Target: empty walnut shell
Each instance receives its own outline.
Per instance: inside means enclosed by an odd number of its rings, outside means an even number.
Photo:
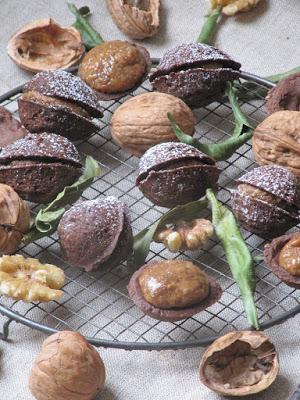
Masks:
[[[159,143],[174,141],[178,140],[167,117],[167,113],[171,112],[180,128],[186,133],[192,135],[195,129],[195,118],[193,113],[189,107],[181,100],[174,96],[156,92],[152,92],[139,95],[132,98],[123,103],[115,112],[111,120],[111,134],[114,141],[121,147],[133,154],[137,155],[141,155],[149,148]]]
[[[95,269],[107,267],[112,268],[126,259],[132,251],[133,239],[131,226],[126,205],[114,197],[110,196],[105,198],[87,201],[74,205],[64,214],[59,223],[58,230],[59,242],[65,259],[73,265],[84,269],[90,271]]]
[[[266,98],[267,99],[266,106],[267,109],[270,114],[283,110],[300,111],[300,71],[287,77],[279,82],[274,88],[270,89]]]
[[[17,119],[13,118],[12,114],[7,110],[3,107],[0,106],[0,147],[3,147],[14,142],[18,139],[22,138],[29,133],[20,123]]]
[[[0,253],[5,254],[11,254],[15,252],[20,244],[24,234],[28,232],[30,227],[30,211],[28,206],[11,187],[0,183]]]
[[[300,276],[291,273],[285,268],[280,264],[280,255],[285,245],[286,245],[292,241],[296,240],[297,247],[294,252],[290,256],[295,258],[290,261],[290,264],[293,264],[293,269],[297,268],[299,273],[299,262],[300,246],[298,246],[299,242],[299,232],[281,236],[273,239],[271,243],[265,245],[264,252],[264,259],[266,264],[278,278],[289,286],[294,287],[298,289],[300,288]],[[294,254],[297,252],[298,254]]]
[[[279,236],[292,227],[298,224],[299,220],[300,192],[299,180],[292,172],[285,168],[275,165],[269,165],[256,168],[242,176],[238,181],[239,185],[237,189],[232,191],[231,196],[231,203],[234,214],[240,224],[246,229],[262,237],[269,238]]]
[[[272,164],[277,164],[289,168],[295,175],[300,176],[300,111],[288,111],[286,110],[273,113],[257,126],[254,132],[252,142],[254,155],[257,163],[261,165]]]
[[[80,34],[78,30],[72,27],[64,27],[56,23],[50,18],[44,18],[32,22],[26,25],[13,35],[9,41],[7,48],[8,54],[17,65],[24,69],[35,72],[39,72],[45,70],[67,68],[77,63],[84,53],[84,48]]]
[[[102,100],[107,101],[120,98],[132,92],[146,77],[151,65],[150,55],[146,48],[126,41],[115,40],[102,43],[90,50],[84,57],[79,66],[78,75],[92,88],[97,91],[98,97]]]
[[[182,99],[189,104],[196,106],[204,106],[216,100],[224,91],[227,81],[232,81],[238,78],[239,74],[239,69],[241,65],[230,58],[227,54],[216,48],[205,44],[194,43],[183,44],[167,51],[162,58],[158,66],[149,75],[150,82],[155,90],[174,95]]]
[[[175,206],[199,199],[204,195],[207,188],[212,188],[216,187],[220,171],[216,166],[213,159],[193,147],[182,143],[170,142],[159,144],[150,148],[142,157],[139,164],[139,171],[136,183],[138,187],[148,199],[158,206],[171,208]]]
[[[159,30],[159,16],[160,0],[106,0],[107,7],[113,19],[113,20],[120,30],[133,39],[142,39],[153,36]]]
[[[23,199],[39,203],[46,203],[50,201],[66,186],[71,184],[77,180],[82,172],[82,165],[81,158],[75,146],[65,138],[54,134],[42,133],[40,134],[30,134],[3,148],[0,154],[0,182],[11,186]]]
[[[82,335],[77,332],[67,331],[62,331],[48,337],[43,343],[40,352],[35,360],[30,372],[29,381],[29,389],[36,400],[95,400],[97,393],[103,389],[105,378],[105,366],[98,352],[86,340]]]
[[[34,133],[47,132],[55,133],[66,137],[72,140],[76,140],[85,138],[97,131],[99,127],[92,119],[103,115],[97,94],[78,77],[68,72],[59,70],[60,71],[45,71],[38,74],[30,81],[24,85],[22,97],[18,99],[18,103],[20,119],[23,124],[29,131]]]
[[[158,320],[167,321],[178,321],[192,316],[204,310],[219,300],[222,294],[222,290],[218,283],[207,275],[200,269],[190,261],[178,260],[162,261],[152,262],[143,266],[132,275],[128,287],[128,291],[130,296],[136,305],[146,314]]]
[[[266,389],[273,383],[277,376],[279,371],[279,363],[277,353],[275,348],[268,337],[263,332],[249,331],[239,331],[229,333],[219,338],[212,343],[205,352],[201,360],[199,369],[201,382],[210,389],[221,395],[228,396],[245,396],[258,393]]]

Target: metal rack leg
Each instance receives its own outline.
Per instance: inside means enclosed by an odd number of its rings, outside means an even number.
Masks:
[[[3,324],[3,328],[1,333],[0,331],[0,340],[8,341],[6,340],[8,340],[9,332],[9,327],[10,323],[14,320],[10,319],[9,319]]]

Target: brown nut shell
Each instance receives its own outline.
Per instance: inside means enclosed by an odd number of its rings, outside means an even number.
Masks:
[[[138,0],[127,1],[123,0],[106,0],[107,7],[113,19],[113,20],[120,30],[133,39],[142,39],[153,36],[159,30],[159,16],[160,0],[144,0],[140,1]]]
[[[272,240],[272,242],[265,245],[264,250],[264,260],[266,264],[278,278],[289,286],[300,289],[300,276],[293,275],[279,265],[279,256],[280,252],[285,245],[299,233],[293,233],[278,237]]]
[[[0,252],[3,254],[13,254],[17,249],[22,239],[24,234],[28,232],[30,227],[30,211],[28,206],[11,187],[0,183]]]
[[[139,174],[137,178],[136,183],[139,188],[148,199],[158,206],[171,208],[198,199],[204,195],[207,188],[212,187],[216,187],[220,171],[216,166],[214,160],[193,147],[182,143],[171,142],[159,144],[149,149],[143,156],[140,161],[139,168]]]
[[[138,269],[132,276],[128,285],[128,291],[129,295],[137,306],[146,314],[157,320],[166,321],[176,321],[188,318],[204,310],[212,305],[219,300],[222,294],[222,289],[216,281],[210,277],[207,277],[209,284],[209,295],[197,304],[182,308],[173,308],[165,309],[154,306],[145,300],[139,281],[141,274],[149,267],[153,266],[157,262],[151,262]],[[183,260],[170,260],[167,262],[184,262]]]
[[[257,126],[254,132],[252,142],[254,155],[257,163],[261,165],[272,164],[277,164],[290,169],[295,175],[300,176],[300,111],[279,111],[273,113]]]
[[[23,199],[39,203],[46,203],[52,200],[64,187],[73,183],[82,174],[82,167],[81,158],[75,146],[65,138],[54,134],[42,133],[40,134],[30,134],[3,148],[0,154],[0,182],[7,184],[13,188]]]
[[[195,118],[193,113],[187,105],[181,100],[174,96],[168,95],[164,93],[153,92],[138,95],[124,102],[115,112],[111,120],[111,134],[114,141],[121,147],[133,154],[137,155],[141,155],[148,149],[156,144],[178,140],[172,128],[167,116],[168,111],[172,113],[177,123],[186,134],[193,135],[195,128]]]
[[[199,368],[201,383],[220,395],[227,396],[245,396],[258,393],[266,389],[273,383],[277,376],[279,371],[279,363],[276,350],[270,340],[264,333],[255,331],[238,331],[229,333],[215,340],[206,350],[201,360]]]
[[[84,53],[84,48],[80,34],[78,30],[72,27],[65,27],[58,24],[50,18],[45,18],[31,22],[23,27],[11,37],[8,43],[7,50],[8,54],[17,65],[26,70],[37,72],[51,69],[68,68],[77,63]]]
[[[5,107],[0,106],[0,147],[6,146],[27,135],[28,131],[22,126],[18,120],[14,118],[10,112],[4,108]]]
[[[71,140],[77,140],[86,138],[97,131],[99,127],[89,119],[74,112],[70,108],[65,105],[58,104],[54,98],[52,104],[46,104],[36,99],[30,99],[23,95],[22,97],[18,99],[18,108],[21,121],[26,128],[32,133],[51,132],[65,137]]]
[[[278,111],[285,110],[300,111],[300,71],[279,81],[279,83],[273,88],[269,90],[267,97],[266,107],[270,115]]]
[[[87,201],[74,205],[64,214],[59,223],[58,230],[59,242],[65,259],[73,265],[89,271],[100,268],[112,268],[126,259],[132,251],[133,239],[131,226],[126,205],[114,197],[110,196],[109,197]]]
[[[121,98],[135,90],[145,78],[151,65],[150,55],[146,48],[125,41],[115,40],[113,41],[105,42],[90,50],[85,56],[79,66],[78,74],[80,78],[96,91],[99,99],[108,101]]]
[[[37,400],[94,400],[98,392],[102,390],[105,382],[105,366],[98,352],[87,342],[83,336],[76,332],[66,331],[62,331],[50,336],[43,342],[41,350],[36,359],[30,372],[29,381],[29,387],[32,394]]]

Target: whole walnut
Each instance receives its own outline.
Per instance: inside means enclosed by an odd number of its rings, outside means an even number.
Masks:
[[[138,155],[142,155],[146,150],[155,145],[163,142],[178,141],[175,134],[168,119],[167,113],[170,112],[182,130],[187,134],[192,135],[195,129],[195,118],[193,113],[189,107],[180,99],[174,96],[157,92],[151,92],[139,95],[132,98],[123,103],[115,112],[111,120],[111,134],[114,141],[121,147],[133,154]]]
[[[260,124],[256,128],[253,135],[253,150],[255,158],[258,164],[262,165],[271,164],[277,164],[289,168],[295,175],[300,176],[300,112],[298,111],[283,110],[273,113]]]
[[[102,360],[98,353],[85,339],[82,335],[76,332],[68,331],[63,331],[52,335],[45,340],[30,372],[29,381],[29,388],[34,397],[38,400],[94,400],[98,392],[103,388],[105,379],[105,368]]]

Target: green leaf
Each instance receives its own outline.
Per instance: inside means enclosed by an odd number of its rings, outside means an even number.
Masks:
[[[221,7],[217,7],[216,9],[211,10],[206,19],[202,28],[199,36],[197,40],[198,44],[199,43],[213,44],[213,41],[221,15],[221,11],[222,11]]]
[[[207,203],[206,199],[202,199],[178,206],[169,211],[165,214],[157,221],[154,224],[138,233],[134,238],[133,253],[133,263],[136,268],[144,264],[145,261],[149,252],[151,243],[155,234],[159,228],[164,226],[168,224],[174,223],[180,219],[190,220],[199,217],[199,212],[206,207]]]
[[[83,174],[76,182],[69,186],[66,186],[56,197],[51,203],[40,209],[34,220],[34,221],[30,230],[22,239],[23,244],[27,244],[44,236],[49,235],[55,232],[61,217],[64,214],[66,205],[71,205],[79,199],[85,189],[89,187],[95,177],[100,174],[100,168],[98,162],[90,156],[87,156],[85,162],[85,166]]]
[[[215,159],[217,161],[223,161],[231,157],[237,149],[247,142],[252,136],[253,130],[240,108],[234,92],[231,87],[228,87],[228,93],[230,96],[229,100],[231,104],[235,119],[236,125],[232,136],[219,143],[214,143],[210,144],[202,143],[198,140],[184,133],[177,124],[171,113],[167,114],[175,134],[180,141],[184,143],[192,146]]]
[[[242,236],[238,227],[234,216],[232,212],[218,201],[212,189],[208,189],[206,193],[207,198],[210,203],[212,210],[212,222],[216,233],[222,245],[223,249],[234,279],[239,287],[248,322],[256,329],[259,329],[258,317],[254,299],[255,281],[252,256]]]
[[[90,10],[87,6],[77,9],[75,5],[71,3],[67,3],[69,10],[75,15],[76,19],[75,23],[72,25],[81,32],[82,39],[87,50],[91,49],[104,42],[103,38],[101,36],[89,23],[85,18],[90,14]]]

